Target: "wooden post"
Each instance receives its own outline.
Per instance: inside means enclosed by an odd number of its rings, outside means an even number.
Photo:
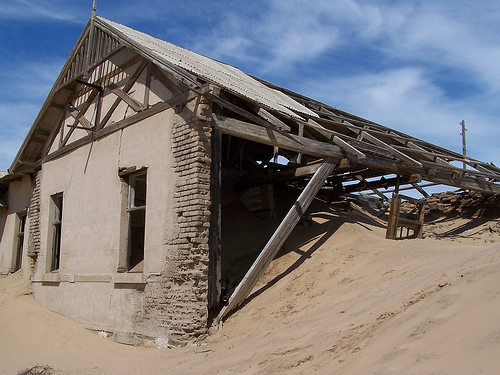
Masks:
[[[467,165],[465,161],[466,155],[466,137],[465,132],[469,129],[466,129],[465,124],[465,120],[461,120],[460,124],[462,128],[462,132],[460,134],[462,137],[462,151],[464,159],[463,164],[463,169],[466,169]]]
[[[229,299],[228,304],[223,307],[215,321],[215,323],[220,321],[231,311],[241,304],[251,291],[261,276],[265,271],[308,207],[320,189],[324,184],[326,179],[338,163],[331,159],[327,159],[318,169],[311,179],[268,242],[256,260],[250,268]]]
[[[214,317],[216,312],[214,311],[219,302],[221,294],[221,132],[212,127],[211,152],[211,211],[209,241],[209,262],[208,295],[208,305],[210,318]]]

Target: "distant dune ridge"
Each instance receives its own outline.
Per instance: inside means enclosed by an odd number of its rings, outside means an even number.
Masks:
[[[222,331],[213,330],[210,335],[183,348],[161,349],[125,346],[104,338],[64,317],[41,308],[31,296],[29,283],[15,274],[0,280],[0,374],[32,373],[75,374],[138,374],[142,373],[183,374],[195,373],[284,374],[497,374],[500,348],[500,223],[497,197],[484,201],[487,208],[481,211],[477,196],[458,195],[458,206],[470,197],[469,205],[478,209],[446,210],[446,199],[435,197],[427,216],[433,220],[425,225],[423,240],[385,240],[385,222],[356,206],[349,212],[338,211],[320,202],[315,202],[308,213],[313,225],[297,227],[243,306],[224,322]]]

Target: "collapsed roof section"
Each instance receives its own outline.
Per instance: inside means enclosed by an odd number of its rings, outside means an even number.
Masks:
[[[10,169],[11,174],[30,172],[46,161],[64,154],[82,145],[104,136],[120,127],[129,125],[169,107],[175,106],[201,95],[214,103],[212,118],[212,125],[227,137],[237,137],[240,141],[224,148],[223,169],[234,177],[226,177],[224,183],[242,187],[248,187],[280,181],[309,178],[316,172],[322,159],[332,159],[337,161],[327,180],[326,187],[340,194],[368,190],[380,193],[378,189],[407,184],[425,194],[419,183],[425,181],[494,194],[500,193],[500,169],[490,164],[475,160],[348,113],[248,75],[233,67],[179,47],[100,17],[92,17],[81,35],[19,151]],[[129,91],[147,67],[173,94],[172,98],[151,106],[146,100],[141,104],[129,95]],[[95,106],[104,90],[112,90],[117,96],[117,102],[126,102],[135,111],[133,116],[111,125],[112,110],[92,122],[86,119],[85,113],[91,106]],[[102,65],[125,50],[133,52],[135,58],[115,64],[114,69],[102,73]],[[109,77],[123,73],[132,66],[138,66],[128,78],[128,83],[118,87]],[[70,112],[75,122],[64,135],[61,130]],[[86,136],[76,140],[72,136],[76,129],[85,130]],[[251,161],[252,169],[240,168],[243,157]],[[74,104],[76,98],[83,98],[78,108]],[[272,146],[262,152],[258,145]],[[279,163],[279,155],[286,159],[286,163]],[[59,134],[59,145],[53,148]]]

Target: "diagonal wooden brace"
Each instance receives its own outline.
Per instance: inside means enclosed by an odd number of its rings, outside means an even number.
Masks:
[[[298,198],[253,264],[250,268],[229,299],[227,304],[222,309],[214,322],[215,324],[219,322],[230,312],[243,302],[267,268],[306,210],[321,188],[324,184],[326,179],[339,162],[331,159],[326,159],[318,169]]]

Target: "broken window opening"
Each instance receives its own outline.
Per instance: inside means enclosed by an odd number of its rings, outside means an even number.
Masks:
[[[54,212],[52,226],[53,233],[52,234],[52,250],[51,265],[50,270],[51,272],[59,270],[60,265],[61,247],[61,241],[62,219],[63,201],[63,197],[62,193],[61,193],[51,196]]]
[[[17,241],[15,255],[13,272],[17,271],[21,268],[22,262],[22,257],[24,245],[24,239],[26,219],[27,217],[26,210],[17,214]]]
[[[127,269],[131,272],[143,272],[145,233],[146,203],[146,171],[141,173],[128,176],[128,207],[127,205],[128,221],[127,250]]]

